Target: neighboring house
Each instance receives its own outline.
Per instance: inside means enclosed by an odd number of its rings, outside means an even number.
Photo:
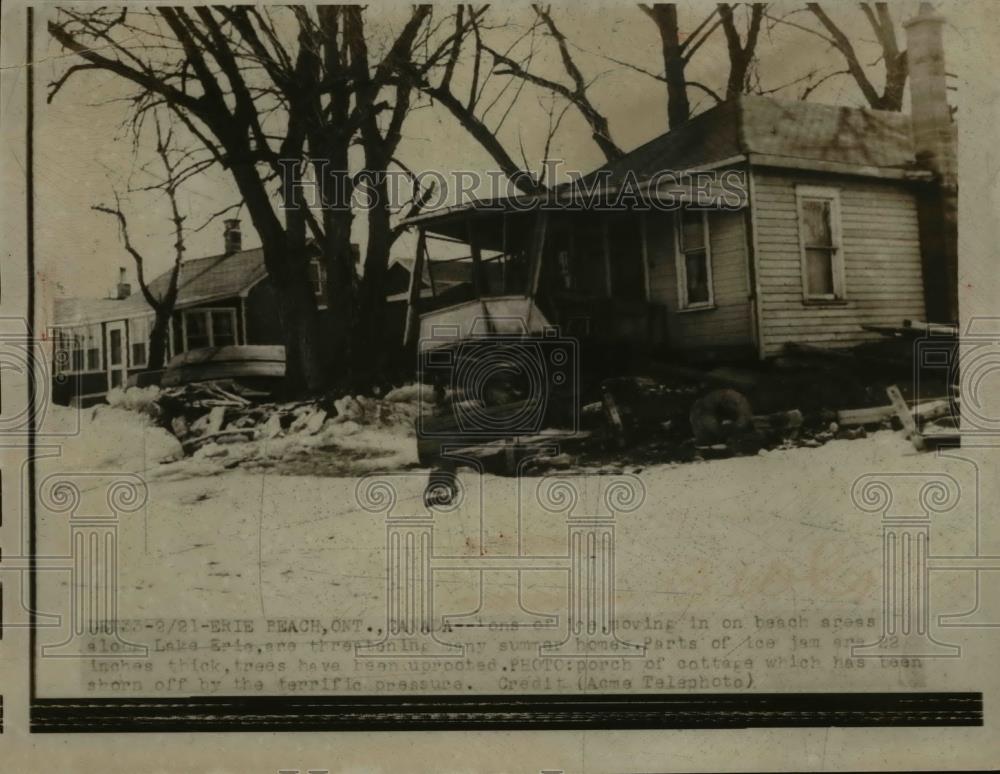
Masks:
[[[223,254],[181,262],[177,299],[169,333],[167,358],[192,349],[237,344],[283,344],[276,295],[267,273],[261,248],[242,250],[238,221],[227,221]],[[87,402],[100,399],[110,389],[126,384],[128,377],[144,370],[147,365],[149,337],[155,315],[141,293],[131,291],[122,274],[115,298],[95,299],[55,298],[52,330],[54,357],[53,399],[60,404],[75,399]],[[326,309],[325,271],[318,256],[311,261],[312,279],[318,307]],[[150,281],[150,292],[161,298],[169,285],[169,270]]]
[[[582,179],[584,187],[596,181],[603,192],[616,192],[628,185],[653,186],[657,173],[690,172],[695,183],[671,189],[685,205],[675,212],[633,207],[619,212],[552,206],[571,198],[567,185],[545,196],[534,209],[502,199],[420,214],[408,221],[423,232],[419,245],[435,238],[468,243],[481,268],[501,266],[504,282],[484,272],[482,297],[499,303],[450,307],[420,295],[417,308],[424,317],[421,329],[492,308],[510,311],[518,298],[528,298],[564,333],[705,358],[772,357],[788,342],[841,347],[879,337],[865,325],[900,325],[905,318],[954,323],[957,281],[954,211],[954,128],[946,102],[939,19],[918,17],[909,27],[913,115],[748,96],[723,103]],[[697,173],[713,173],[717,179],[729,170],[747,184],[706,205],[699,197]],[[915,56],[920,47],[937,46],[937,56]],[[708,184],[709,193],[721,194],[726,185]]]

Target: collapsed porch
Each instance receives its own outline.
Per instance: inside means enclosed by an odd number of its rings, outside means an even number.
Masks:
[[[608,188],[590,192],[590,201],[582,201],[577,188],[564,188],[536,196],[482,201],[415,216],[406,222],[419,230],[409,290],[404,343],[424,350],[439,325],[456,326],[463,336],[471,335],[474,323],[486,328],[478,332],[508,332],[500,321],[520,316],[524,331],[535,335],[546,326],[555,326],[561,334],[587,342],[649,352],[683,348],[668,322],[668,312],[677,312],[657,286],[663,282],[652,264],[668,256],[673,264],[675,240],[680,245],[677,278],[690,311],[714,309],[709,239],[711,213],[723,210],[737,216],[742,230],[742,211],[748,204],[746,195],[723,199],[718,191],[675,181],[667,187],[648,180],[636,189]],[[452,262],[471,264],[471,282],[438,289],[434,271]],[[445,245],[439,252],[450,252],[449,257],[430,256],[433,244]],[[677,218],[678,228],[663,228]]]

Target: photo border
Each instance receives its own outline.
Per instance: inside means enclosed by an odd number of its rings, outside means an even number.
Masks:
[[[983,726],[983,696],[981,692],[839,692],[615,694],[483,694],[467,696],[261,696],[99,699],[95,698],[40,698],[37,689],[36,536],[37,488],[35,457],[37,426],[33,411],[28,414],[29,557],[29,692],[30,733],[297,731],[657,729],[708,729],[855,726]],[[33,62],[34,10],[29,4],[27,14],[26,228],[28,340],[32,338],[36,313],[34,177],[34,70]],[[27,379],[28,406],[34,406],[38,396],[32,378]],[[35,351],[29,347],[29,373],[34,373]],[[3,707],[0,697],[0,732]]]

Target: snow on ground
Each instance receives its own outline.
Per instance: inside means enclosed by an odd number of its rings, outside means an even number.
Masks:
[[[262,443],[227,444],[221,457],[202,455],[167,463],[178,451],[177,441],[136,413],[104,407],[86,416],[79,435],[68,440],[58,464],[62,469],[140,474],[147,482],[150,497],[142,515],[143,551],[127,560],[121,576],[135,588],[148,588],[168,582],[182,595],[197,589],[211,598],[232,596],[236,607],[259,607],[270,598],[290,603],[315,582],[314,590],[336,583],[351,585],[335,568],[357,562],[343,552],[359,551],[377,560],[365,579],[382,573],[380,553],[384,534],[379,516],[360,511],[354,498],[358,475],[383,470],[401,491],[398,498],[419,513],[428,471],[403,466],[415,464],[414,439],[363,428],[346,437],[329,434],[293,436]],[[831,442],[816,449],[796,448],[722,460],[646,467],[638,477],[646,490],[646,502],[637,512],[620,517],[619,566],[647,563],[671,566],[671,583],[737,595],[750,586],[773,590],[777,580],[765,578],[767,565],[743,577],[727,591],[727,573],[698,577],[730,545],[739,555],[731,560],[753,568],[763,556],[776,561],[812,550],[836,559],[823,545],[845,539],[845,514],[853,510],[849,493],[855,478],[869,471],[932,468],[938,463],[932,455],[918,455],[900,434],[886,430],[860,440]],[[537,488],[541,479],[514,480],[469,472],[460,472],[461,485],[483,493],[484,521],[506,526],[515,503]],[[877,516],[863,518],[866,554],[879,552]],[[851,582],[849,569],[831,574],[825,581],[855,592],[869,584]],[[467,499],[465,517],[439,516],[442,524],[475,523],[475,498]],[[332,470],[339,458],[342,476],[315,475],[309,469]],[[125,520],[122,540],[128,542],[131,521]],[[502,552],[504,539],[497,537],[493,550]],[[157,594],[155,607],[162,611],[164,600]],[[146,610],[143,597],[131,601]],[[228,469],[237,460],[244,460],[240,468]],[[470,539],[479,542],[478,527]],[[534,514],[537,522],[553,521]]]
[[[357,459],[343,466],[351,475],[277,474],[274,466],[225,468],[225,457],[158,464],[174,447],[137,414],[103,407],[83,423],[80,434],[66,440],[62,459],[41,461],[42,472],[100,471],[109,476],[132,471],[144,477],[149,489],[145,508],[119,517],[119,608],[121,617],[258,617],[330,614],[384,626],[385,528],[384,514],[367,512],[357,506],[358,473],[378,467],[387,457],[364,457],[363,450],[385,451],[386,434],[361,430],[348,436]],[[860,512],[849,496],[857,477],[873,472],[929,473],[945,470],[963,482],[970,480],[967,466],[918,452],[898,432],[882,431],[860,440],[836,440],[817,448],[794,448],[745,457],[645,467],[639,476],[646,494],[641,508],[616,517],[617,616],[679,620],[696,613],[782,616],[832,614],[879,616],[882,546],[879,514]],[[542,508],[538,493],[546,478],[505,478],[459,471],[464,498],[454,510],[435,513],[435,555],[490,556],[515,554],[520,544],[526,553],[558,556],[566,553],[566,515]],[[440,610],[474,610],[480,591],[475,571],[443,572],[434,589]],[[396,493],[395,515],[420,515],[428,470],[386,472]],[[310,441],[278,439],[260,461],[277,454],[338,455],[329,445],[346,439],[309,436]],[[564,603],[565,582],[554,576],[533,585],[524,602],[532,610],[554,610]],[[59,545],[64,528],[63,516],[40,512],[39,545]],[[618,476],[578,476],[572,479],[584,502]],[[65,581],[43,578],[39,597],[56,605],[65,594]],[[941,552],[949,551],[949,541],[968,551],[967,530],[935,542]],[[99,508],[105,491],[94,485],[85,493],[86,504]],[[393,441],[392,456],[404,459],[414,439]],[[969,520],[965,511],[948,520],[949,529]],[[234,444],[226,456],[240,453]]]

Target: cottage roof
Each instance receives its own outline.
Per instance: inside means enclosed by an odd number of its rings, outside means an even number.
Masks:
[[[622,184],[629,175],[640,184],[660,173],[693,171],[702,168],[748,161],[753,165],[800,168],[827,172],[905,178],[922,174],[914,154],[909,114],[755,96],[742,96],[720,104],[583,177],[584,184],[600,179],[600,188],[611,191]],[[481,201],[424,212],[407,220],[411,223],[429,223],[467,210],[503,208],[505,199]],[[550,193],[558,197],[572,188],[564,184]]]
[[[176,308],[184,308],[213,300],[236,296],[250,288],[266,275],[262,249],[256,248],[233,253],[188,260],[181,262]],[[75,325],[148,315],[152,313],[142,293],[137,290],[125,299],[56,298],[54,308],[54,325]],[[151,292],[161,298],[168,289],[171,271],[167,270],[152,280],[149,285]]]
[[[913,148],[910,117],[903,113],[798,101],[786,101],[760,96],[741,96],[700,114],[681,126],[648,142],[617,160],[601,167],[588,177],[603,170],[610,173],[609,182],[620,181],[629,170],[640,180],[665,170],[679,171],[705,166],[748,155],[751,161],[770,166],[790,166],[859,173],[915,170],[917,166]]]

